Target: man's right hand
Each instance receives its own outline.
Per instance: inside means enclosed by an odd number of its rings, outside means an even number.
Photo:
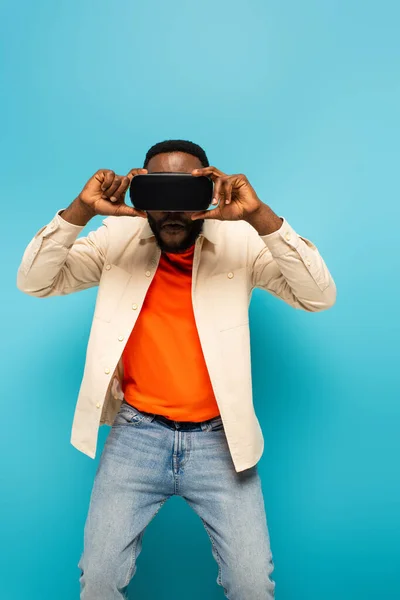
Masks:
[[[138,168],[136,169],[131,169],[126,176],[120,176],[115,174],[112,170],[102,169],[96,172],[85,185],[79,195],[60,215],[66,221],[79,226],[85,226],[94,215],[117,216],[127,216],[147,218],[147,214],[143,211],[137,210],[132,207],[125,204],[125,194],[134,176],[147,173],[147,169]]]
[[[147,173],[147,169],[131,169],[126,176],[120,176],[116,174],[111,170],[102,169],[96,172],[86,184],[77,199],[85,205],[89,212],[95,215],[122,216],[137,216],[146,217],[146,213],[135,209],[125,203],[125,196],[127,191],[134,176]]]

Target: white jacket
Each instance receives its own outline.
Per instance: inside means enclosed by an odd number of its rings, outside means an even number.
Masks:
[[[223,423],[232,459],[237,472],[253,467],[262,456],[264,445],[262,432],[253,407],[248,306],[253,288],[261,288],[282,299],[293,307],[309,311],[319,311],[332,307],[336,298],[335,284],[319,252],[311,242],[299,236],[284,219],[280,230],[265,236],[259,236],[255,229],[244,221],[226,222],[205,219],[203,231],[196,242],[193,267],[192,293],[194,314],[203,351]],[[71,444],[89,456],[95,459],[99,425],[111,425],[122,401],[121,383],[123,375],[121,355],[138,316],[159,261],[160,251],[146,219],[127,217],[106,217],[101,226],[86,237],[77,238],[83,227],[68,223],[60,215],[61,209],[49,224],[40,230],[26,248],[17,276],[17,287],[24,292],[40,298],[68,294],[99,285],[94,316],[88,343],[85,367],[72,425]]]

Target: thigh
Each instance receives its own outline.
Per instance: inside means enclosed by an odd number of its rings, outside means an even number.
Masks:
[[[269,600],[274,597],[275,583],[269,578],[274,567],[261,483],[257,466],[237,473],[229,456],[229,451],[224,432],[199,432],[196,440],[192,444],[192,454],[185,467],[183,494],[189,504],[202,520],[211,541],[213,555],[218,565],[217,583],[223,587],[227,597],[233,600]]]
[[[84,549],[79,563],[82,573],[82,585],[87,584],[87,588],[95,586],[104,593],[105,588],[110,587],[109,598],[114,597],[111,593],[111,587],[120,589],[127,585],[135,570],[135,561],[141,549],[141,537],[145,528],[174,490],[169,472],[170,467],[166,452],[160,452],[166,441],[161,438],[162,430],[133,410],[123,406],[115,420],[105,444],[95,477],[84,532]]]

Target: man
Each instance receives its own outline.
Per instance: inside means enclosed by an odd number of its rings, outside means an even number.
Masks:
[[[327,309],[335,303],[336,287],[316,247],[297,233],[260,200],[245,175],[226,175],[209,164],[204,150],[191,142],[171,140],[152,146],[141,169],[132,169],[124,178],[109,170],[98,170],[68,208],[58,211],[51,223],[40,230],[27,247],[18,274],[18,289],[40,298],[66,294],[99,285],[83,378],[73,422],[71,444],[95,459],[99,424],[111,425],[95,478],[84,535],[84,547],[80,562],[81,600],[114,600],[126,598],[127,586],[134,574],[145,528],[168,498],[180,494],[199,515],[210,538],[218,569],[217,582],[230,600],[272,600],[276,584],[270,577],[274,567],[257,464],[263,452],[263,438],[252,400],[248,308],[252,289],[263,288],[296,308],[314,312]],[[138,174],[165,171],[209,176],[214,182],[214,209],[201,213],[139,212],[123,202],[131,180]],[[94,215],[108,215],[100,228],[77,240],[78,234]]]

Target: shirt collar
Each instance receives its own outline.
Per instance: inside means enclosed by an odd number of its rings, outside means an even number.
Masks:
[[[217,230],[217,225],[216,221],[211,219],[209,220],[204,220],[202,232],[199,234],[215,245],[218,239]],[[139,237],[141,239],[148,239],[154,236],[150,226],[147,219],[146,219],[144,224],[140,232]]]

